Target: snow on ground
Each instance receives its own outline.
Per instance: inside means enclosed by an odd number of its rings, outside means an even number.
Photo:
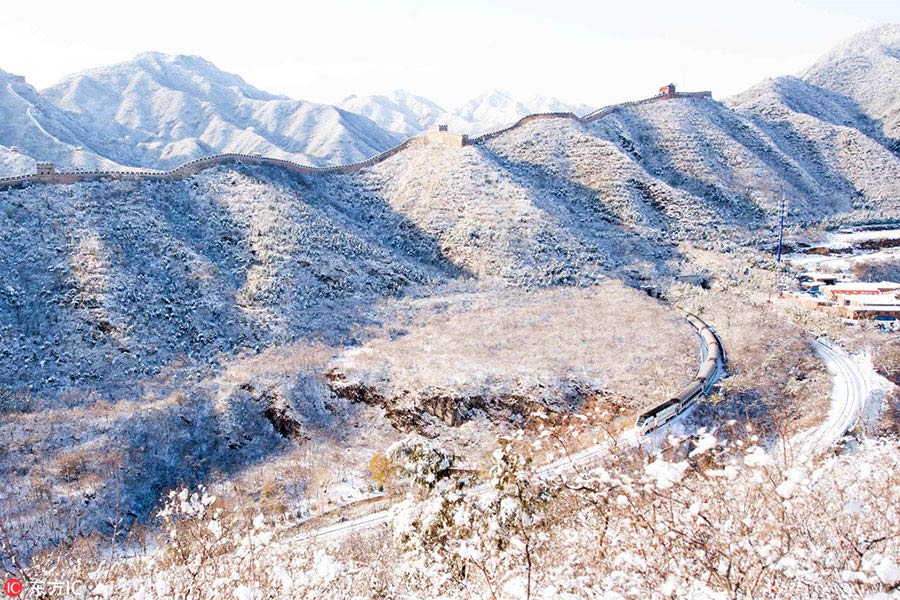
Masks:
[[[900,229],[880,229],[876,230],[864,230],[849,232],[827,232],[824,239],[826,245],[847,246],[851,246],[860,242],[868,241],[889,240],[895,240],[900,239]]]
[[[360,346],[344,351],[332,364],[331,376],[337,389],[358,394],[362,388],[371,401],[382,404],[399,419],[414,419],[417,413],[426,409],[448,420],[465,419],[481,411],[503,413],[502,420],[529,414],[531,403],[557,411],[577,410],[588,396],[602,396],[611,406],[631,412],[680,388],[697,371],[697,338],[681,314],[641,293],[611,281],[592,287],[533,291],[525,294],[513,290],[437,296],[389,307],[393,315],[382,320],[390,325]]]
[[[848,272],[855,266],[877,263],[900,261],[900,246],[877,251],[843,256],[835,256],[801,253],[785,255],[785,260],[794,266],[805,271],[824,270]]]
[[[862,414],[862,421],[865,431],[875,431],[884,412],[886,399],[892,390],[896,390],[897,386],[876,371],[873,365],[870,352],[866,351],[852,356],[865,378],[868,395]]]
[[[830,409],[824,421],[814,429],[799,433],[789,442],[799,456],[829,452],[844,435],[858,424],[866,431],[874,431],[884,408],[885,397],[895,386],[874,370],[869,352],[863,352],[850,355],[838,345],[819,338],[816,343],[816,351],[825,363],[833,377]]]
[[[792,439],[790,444],[799,449],[798,454],[802,456],[827,452],[850,429],[856,424],[869,397],[867,379],[857,363],[852,360],[846,352],[823,339],[816,340],[815,349],[826,365],[833,378],[830,409],[824,421],[813,430],[802,432]]]

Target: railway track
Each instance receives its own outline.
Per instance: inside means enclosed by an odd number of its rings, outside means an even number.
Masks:
[[[827,452],[856,424],[862,413],[865,403],[871,392],[868,379],[857,364],[841,349],[833,345],[827,340],[820,338],[815,341],[814,350],[822,359],[833,378],[830,410],[824,421],[817,427],[799,434],[789,442],[796,450],[798,454],[810,456]]]
[[[543,476],[568,474],[588,465],[608,453],[612,447],[631,449],[654,446],[657,439],[652,439],[647,435],[656,431],[664,431],[666,426],[692,407],[696,398],[707,393],[711,386],[724,374],[725,360],[724,350],[718,337],[709,325],[694,315],[688,314],[688,319],[697,331],[701,341],[700,367],[696,378],[678,394],[695,385],[698,380],[702,378],[701,392],[693,396],[691,402],[680,407],[678,411],[664,422],[648,430],[635,426],[621,433],[615,438],[567,455],[546,464],[536,469],[536,474]],[[340,538],[355,531],[386,526],[389,520],[389,509],[383,509],[370,514],[325,526],[292,537],[291,541],[328,541]],[[485,493],[488,488],[487,482],[471,487],[470,492],[476,494]],[[710,363],[711,359],[716,361],[713,368]],[[672,402],[668,400],[660,405]]]

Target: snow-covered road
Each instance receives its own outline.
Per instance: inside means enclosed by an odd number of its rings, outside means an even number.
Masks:
[[[833,379],[830,408],[827,417],[818,427],[803,432],[794,437],[792,444],[799,455],[810,455],[819,454],[828,450],[855,424],[860,417],[870,392],[868,373],[843,350],[824,339],[817,339],[815,343],[815,351],[823,360]]]

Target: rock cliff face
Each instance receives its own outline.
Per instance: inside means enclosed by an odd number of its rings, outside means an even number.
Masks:
[[[429,430],[435,418],[448,426],[458,426],[463,420],[463,414],[470,405],[470,399],[428,395],[427,390],[418,395],[418,400],[411,405],[403,399],[385,397],[378,390],[363,383],[348,382],[347,376],[338,370],[332,369],[327,373],[326,378],[330,390],[338,397],[354,402],[364,403],[382,408],[393,426],[404,432],[416,431],[427,436],[435,434]]]
[[[349,381],[346,374],[337,369],[332,369],[326,376],[330,390],[338,397],[354,402],[360,402],[382,408],[394,427],[402,431],[413,431],[431,437],[438,436],[440,429],[434,427],[436,421],[450,427],[456,427],[478,415],[483,415],[497,424],[522,423],[533,412],[546,410],[547,406],[539,397],[526,394],[507,394],[487,393],[483,395],[455,395],[451,389],[425,388],[403,395],[384,396],[378,388],[365,383]],[[566,404],[565,411],[574,410],[595,391],[586,389],[569,390],[569,397],[560,400]],[[557,404],[554,408],[563,409]]]

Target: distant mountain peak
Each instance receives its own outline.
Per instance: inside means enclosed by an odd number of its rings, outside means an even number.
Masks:
[[[365,159],[396,144],[399,139],[363,117],[345,112],[331,106],[296,100],[257,89],[239,76],[222,70],[206,59],[197,56],[144,52],[127,61],[76,73],[42,92],[43,96],[84,129],[96,133],[94,143],[82,144],[123,164],[156,168],[170,168],[199,156],[219,152],[253,152],[315,165],[340,164]]]
[[[201,56],[178,54],[174,55],[155,51],[145,51],[129,60],[76,73],[68,76],[47,91],[53,90],[72,82],[77,82],[84,79],[109,80],[116,78],[135,81],[143,74],[152,78],[165,87],[193,88],[192,93],[196,94],[217,89],[227,89],[252,99],[263,100],[285,100],[285,96],[275,95],[261,90],[248,83],[240,76],[223,70]]]
[[[517,99],[511,92],[499,89],[487,90],[450,112],[427,98],[399,89],[383,95],[349,96],[340,105],[343,109],[361,114],[371,119],[384,128],[402,135],[410,136],[419,134],[433,124],[447,124],[451,130],[463,133],[476,134],[509,125],[529,114],[539,112],[573,112],[584,115],[592,109],[584,105],[574,105],[536,94],[524,100]]]
[[[865,117],[879,124],[885,137],[900,141],[900,25],[881,25],[856,34],[827,53],[801,74],[800,78],[815,86],[843,96],[856,103]]]
[[[874,51],[878,52],[884,49],[900,46],[900,24],[883,24],[865,30],[854,35],[834,48],[823,58],[827,59],[832,56],[850,53],[862,53]]]

